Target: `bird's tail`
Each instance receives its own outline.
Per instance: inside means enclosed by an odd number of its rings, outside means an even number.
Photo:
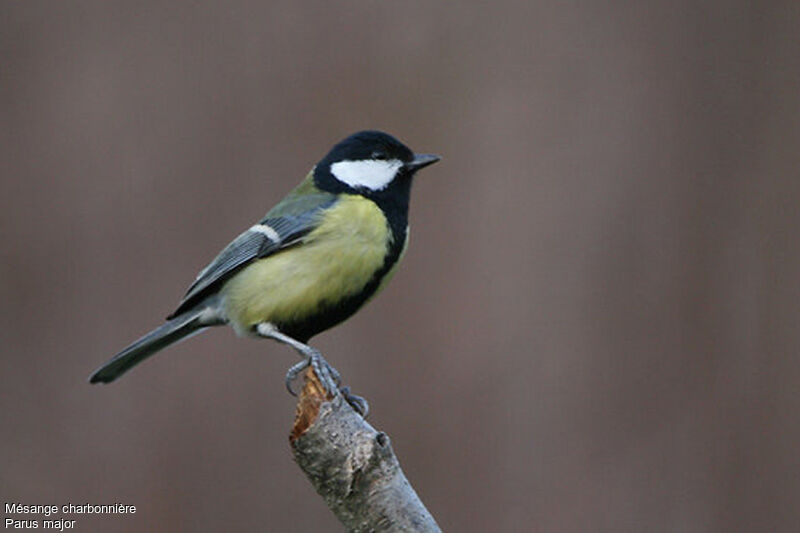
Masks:
[[[110,383],[134,366],[158,351],[191,335],[199,332],[210,324],[201,320],[202,308],[195,308],[179,315],[169,320],[164,324],[150,332],[124,349],[94,372],[89,379],[90,383]]]

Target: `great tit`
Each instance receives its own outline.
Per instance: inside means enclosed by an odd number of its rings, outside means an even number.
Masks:
[[[379,131],[360,131],[339,142],[312,169],[304,180],[258,222],[237,237],[199,273],[181,302],[165,323],[125,348],[91,375],[90,383],[109,383],[152,354],[207,327],[230,324],[238,334],[268,338],[290,345],[300,353],[304,360],[292,367],[287,375],[287,384],[312,364],[329,392],[338,385],[338,375],[307,342],[311,337],[340,323],[350,317],[381,289],[391,277],[408,244],[408,212],[411,184],[415,172],[440,160],[436,155],[416,154],[392,136]]]

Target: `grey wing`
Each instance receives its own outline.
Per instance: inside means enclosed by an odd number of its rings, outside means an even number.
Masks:
[[[329,202],[299,213],[263,219],[233,240],[214,260],[199,273],[176,310],[167,318],[172,318],[192,308],[217,289],[229,277],[255,259],[266,257],[280,250],[296,244],[307,234],[317,226],[320,212],[333,202]]]

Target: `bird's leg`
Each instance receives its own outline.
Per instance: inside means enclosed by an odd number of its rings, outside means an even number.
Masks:
[[[366,400],[349,392],[349,387],[340,388],[341,377],[338,371],[325,360],[320,352],[314,348],[280,332],[273,324],[264,322],[256,325],[256,331],[261,337],[269,338],[288,345],[295,349],[304,359],[288,370],[285,380],[286,387],[290,394],[297,396],[292,387],[292,382],[306,369],[311,366],[328,393],[334,395],[338,389],[345,399],[362,417],[366,417],[369,410]]]
[[[340,375],[323,357],[319,351],[291,337],[280,332],[272,323],[259,323],[256,327],[256,331],[261,337],[269,338],[288,345],[295,349],[304,359],[291,367],[286,376],[286,385],[288,390],[292,395],[296,395],[291,386],[292,381],[298,377],[304,370],[311,366],[314,370],[323,385],[329,393],[334,394],[339,387]]]

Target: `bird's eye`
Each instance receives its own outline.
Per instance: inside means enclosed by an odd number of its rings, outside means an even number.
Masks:
[[[384,152],[379,150],[378,151],[374,151],[371,155],[371,159],[381,160],[385,160],[388,159],[388,155]]]

